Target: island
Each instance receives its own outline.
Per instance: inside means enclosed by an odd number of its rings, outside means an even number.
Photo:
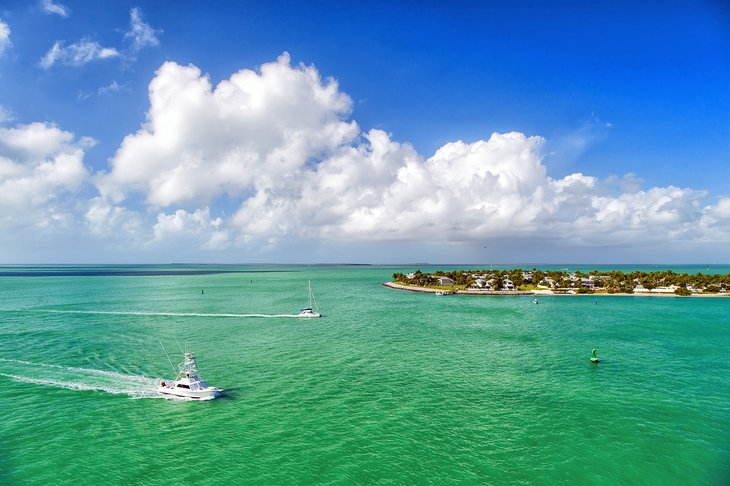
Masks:
[[[604,294],[662,296],[730,296],[730,274],[696,274],[676,273],[670,270],[651,272],[592,271],[587,273],[578,271],[574,272],[516,268],[509,270],[470,270],[436,271],[432,273],[425,273],[418,270],[409,274],[397,273],[392,274],[393,281],[383,284],[390,288],[443,295],[457,294],[476,295],[577,295]]]

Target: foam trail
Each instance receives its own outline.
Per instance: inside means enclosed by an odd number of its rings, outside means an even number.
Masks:
[[[8,377],[14,381],[19,382],[50,386],[66,389],[88,391],[101,391],[113,394],[124,394],[136,399],[143,398],[161,398],[161,395],[158,394],[154,385],[146,388],[131,389],[127,388],[100,384],[89,384],[80,382],[66,381],[28,377],[5,373],[0,372],[0,376]]]
[[[142,383],[148,382],[150,379],[142,376],[129,375],[110,371],[75,367],[70,367],[52,364],[42,363],[35,363],[22,360],[16,360],[12,359],[0,358],[0,361],[10,363],[32,366],[36,366],[55,369],[101,376],[112,378],[116,378],[124,380],[138,381]]]
[[[104,315],[119,315],[142,316],[159,316],[182,317],[233,317],[256,318],[296,318],[299,316],[292,314],[248,314],[226,313],[190,313],[168,312],[121,311],[104,311],[82,310],[53,310],[31,309],[25,310],[2,310],[6,312],[36,312],[66,314],[81,314]]]
[[[73,367],[0,358],[0,361],[13,365],[16,369],[11,372],[1,371],[0,375],[17,382],[28,383],[74,390],[101,391],[114,394],[123,394],[135,398],[160,398],[156,390],[158,381],[147,377],[136,375],[128,375],[110,371]]]

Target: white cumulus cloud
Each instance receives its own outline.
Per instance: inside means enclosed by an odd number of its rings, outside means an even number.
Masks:
[[[118,252],[198,259],[201,249],[212,255],[265,254],[270,261],[277,258],[276,247],[285,252],[328,248],[341,258],[359,261],[357,249],[377,254],[372,248],[400,248],[401,255],[419,260],[424,253],[443,261],[465,248],[482,248],[493,242],[521,257],[567,255],[575,248],[592,249],[608,245],[645,249],[646,254],[705,244],[717,250],[730,241],[730,197],[712,197],[702,190],[676,186],[648,187],[633,174],[603,179],[578,172],[559,178],[552,177],[544,155],[550,144],[541,137],[516,132],[494,133],[480,140],[448,142],[429,156],[377,129],[362,131],[350,117],[353,103],[333,79],[323,78],[314,66],[293,65],[287,53],[255,70],[244,69],[215,84],[195,66],[164,62],[149,85],[150,108],[142,128],[124,138],[105,170],[90,175],[83,163],[85,150],[94,143],[46,122],[0,129],[0,245],[19,235],[45,235],[49,228],[66,228],[63,237],[94,241],[112,256]],[[100,194],[90,194],[88,182],[94,182]],[[103,89],[112,91],[123,87],[114,82]],[[320,258],[330,257],[323,249]]]
[[[243,69],[214,87],[197,67],[167,62],[159,69],[149,88],[151,106],[145,126],[137,133],[126,137],[111,162],[112,171],[99,182],[102,194],[120,202],[130,190],[142,192],[149,203],[158,206],[211,200],[224,194],[239,196],[254,187],[278,186],[283,180],[296,178],[298,171],[305,170],[309,159],[332,150],[355,136],[358,130],[355,123],[342,120],[350,111],[351,99],[338,91],[337,83],[332,80],[323,81],[314,67],[292,67],[286,53],[275,62],[263,65],[258,72]]]
[[[44,123],[32,123],[11,128],[0,128],[0,227],[9,228],[28,226],[46,227],[56,221],[72,219],[74,210],[71,203],[66,204],[63,200],[65,196],[75,193],[90,175],[83,163],[84,152],[93,142],[86,138],[75,140],[74,134],[62,130],[53,125]]]
[[[229,244],[229,236],[227,231],[222,228],[223,222],[221,218],[211,219],[208,207],[202,209],[198,209],[191,213],[184,210],[178,210],[171,214],[162,213],[158,214],[156,223],[153,229],[153,243],[171,239],[178,241],[195,242],[195,247],[201,246],[205,249],[218,250],[227,248]]]
[[[40,62],[41,68],[48,69],[57,63],[71,66],[81,66],[93,61],[118,57],[119,53],[115,48],[107,47],[103,47],[97,42],[86,39],[82,39],[81,41],[67,46],[61,41],[57,41],[43,57]]]
[[[702,230],[699,234],[704,238],[710,240],[722,240],[724,235],[727,244],[726,234],[730,233],[730,197],[721,197],[715,205],[709,205],[702,209],[702,213],[701,226]]]
[[[143,221],[138,214],[123,207],[115,206],[111,204],[102,197],[95,197],[89,203],[84,216],[85,221],[92,235],[102,237],[113,236],[116,240],[135,239],[139,241],[144,237]],[[127,238],[119,238],[124,235]]]
[[[292,66],[287,53],[274,62],[263,64],[258,71],[242,70],[214,86],[196,66],[164,63],[149,86],[150,106],[145,125],[136,133],[127,136],[111,161],[111,170],[96,179],[103,199],[118,206],[127,198],[141,196],[151,209],[164,208],[154,223],[151,240],[157,245],[182,241],[210,249],[300,241],[343,242],[430,242],[474,244],[491,239],[577,246],[603,245],[616,240],[625,245],[650,245],[681,241],[728,240],[730,203],[724,198],[714,205],[706,205],[706,192],[673,186],[647,188],[632,174],[602,180],[579,172],[557,179],[550,176],[544,158],[545,139],[520,133],[495,133],[485,140],[448,142],[428,158],[418,153],[410,144],[397,142],[381,130],[360,131],[356,123],[348,119],[352,102],[333,79],[323,79],[313,66]],[[210,203],[224,199],[234,204],[228,214],[211,214]]]

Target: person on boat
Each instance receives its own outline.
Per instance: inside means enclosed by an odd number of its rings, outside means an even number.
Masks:
[[[594,363],[598,363],[599,361],[597,357],[597,351],[594,347],[594,349],[592,349],[592,355],[590,359],[591,362]]]

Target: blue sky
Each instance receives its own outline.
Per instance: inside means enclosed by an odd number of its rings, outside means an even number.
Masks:
[[[2,262],[154,262],[163,261],[260,262],[725,262],[730,233],[730,8],[723,2],[402,2],[345,3],[341,2],[61,2],[44,0],[0,2],[0,255]]]

